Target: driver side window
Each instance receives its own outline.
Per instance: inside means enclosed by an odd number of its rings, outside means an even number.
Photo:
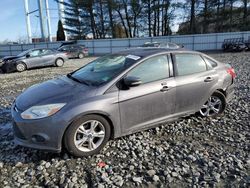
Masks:
[[[130,71],[127,75],[127,76],[131,76],[140,78],[142,82],[143,83],[147,83],[159,80],[164,79],[169,77],[169,72],[168,59],[166,55],[163,55],[159,56],[153,57],[143,62]]]

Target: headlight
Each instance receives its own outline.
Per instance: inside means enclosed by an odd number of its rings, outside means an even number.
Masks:
[[[28,109],[22,113],[21,112],[21,117],[24,119],[38,119],[51,116],[52,115],[59,111],[65,104],[66,103],[56,103],[58,104],[53,104],[37,106],[34,106]]]

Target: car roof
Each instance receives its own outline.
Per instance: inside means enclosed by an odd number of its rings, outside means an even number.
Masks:
[[[79,47],[85,47],[85,45],[81,44],[66,44],[62,46],[60,46],[60,48],[63,47],[71,47],[73,46],[76,47],[74,46]]]
[[[199,53],[199,52],[187,50],[188,49],[171,49],[155,47],[144,47],[146,48],[140,47],[142,48],[132,48],[122,51],[114,53],[114,54],[131,55],[139,56],[143,58],[144,57],[150,56],[156,54],[158,54],[166,52],[186,52],[190,53],[191,52],[195,53]]]
[[[36,50],[45,50],[43,49],[47,50],[51,50],[53,49],[45,48],[33,48],[28,50],[33,50],[31,51]]]

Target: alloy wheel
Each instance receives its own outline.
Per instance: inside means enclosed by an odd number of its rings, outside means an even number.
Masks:
[[[202,107],[200,110],[201,115],[204,116],[211,116],[219,114],[221,110],[222,106],[222,102],[220,98],[216,96],[211,96]]]
[[[63,66],[64,62],[62,59],[59,59],[56,61],[56,65],[59,67]]]
[[[25,65],[21,63],[19,63],[19,65],[18,63],[16,67],[17,71],[21,72],[25,70]]]
[[[105,137],[105,129],[102,123],[96,120],[90,120],[86,122],[85,122],[79,126],[75,133],[74,138],[74,143],[76,147],[80,150],[84,152],[89,152],[94,150],[99,147],[102,143]]]
[[[81,52],[78,56],[80,60],[81,59],[85,57],[84,56]]]

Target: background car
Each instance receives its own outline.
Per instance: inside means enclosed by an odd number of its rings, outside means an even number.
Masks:
[[[228,52],[239,52],[248,50],[249,46],[248,48],[248,42],[250,41],[244,41],[244,38],[242,37],[240,38],[235,38],[225,39],[222,45],[222,47],[223,51]]]
[[[167,50],[163,48],[138,48],[115,53],[98,58],[81,68],[65,76],[39,84],[31,87],[17,97],[11,109],[16,143],[23,146],[60,152],[65,147],[68,152],[78,157],[96,154],[101,150],[109,139],[116,138],[156,126],[165,121],[172,121],[184,116],[198,112],[204,117],[213,117],[222,114],[228,101],[232,99],[235,73],[232,67],[228,64],[221,63],[202,53],[184,50]]]
[[[16,71],[21,72],[31,68],[49,66],[54,65],[58,67],[59,67],[63,66],[65,61],[68,59],[66,54],[65,53],[50,49],[44,48],[40,48],[42,49],[31,49],[23,52],[16,56],[9,56],[2,59],[2,66],[1,68],[3,72],[7,72]]]
[[[67,54],[68,58],[77,58],[81,59],[87,56],[88,56],[88,48],[87,48],[83,45],[72,44],[70,45],[64,45],[59,48],[58,51],[65,52]]]
[[[147,42],[143,44],[142,47],[156,47],[163,48],[172,49],[176,49],[185,48],[183,47],[185,46],[181,45],[175,43],[169,42]]]

